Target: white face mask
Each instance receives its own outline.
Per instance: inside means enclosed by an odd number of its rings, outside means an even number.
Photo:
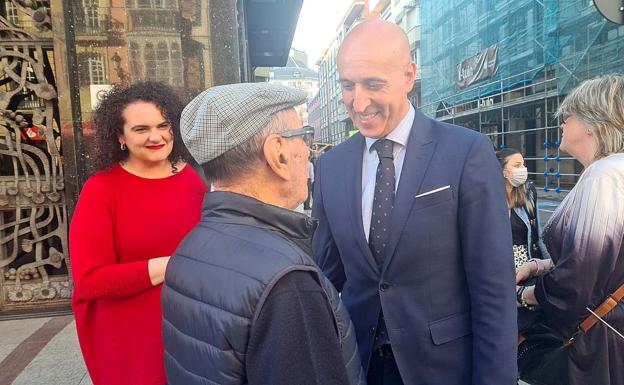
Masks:
[[[513,187],[517,187],[523,184],[527,181],[528,175],[528,171],[526,167],[522,167],[524,168],[515,168],[511,170],[511,175],[507,178]]]

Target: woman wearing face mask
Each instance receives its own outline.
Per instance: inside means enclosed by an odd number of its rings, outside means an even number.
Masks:
[[[517,150],[510,148],[506,148],[495,153],[503,170],[513,243],[514,261],[516,269],[523,265],[540,263],[543,268],[550,265],[549,255],[539,236],[539,229],[537,209],[537,196],[535,188],[531,182],[527,183],[528,172],[522,154]],[[537,365],[527,353],[536,349],[536,345],[531,341],[524,341],[526,335],[533,333],[551,332],[542,328],[543,318],[535,306],[527,306],[518,308],[518,329],[521,336],[518,352],[518,360],[519,374],[523,375],[528,370],[534,369]],[[555,342],[559,342],[555,336]],[[525,282],[529,284],[533,282]]]
[[[537,211],[537,193],[532,183],[527,183],[528,172],[522,154],[517,150],[510,148],[506,148],[497,152],[497,157],[501,165],[505,182],[506,193],[511,225],[513,242],[514,260],[516,268],[532,259],[541,259],[548,258],[548,254],[539,236],[539,227]]]

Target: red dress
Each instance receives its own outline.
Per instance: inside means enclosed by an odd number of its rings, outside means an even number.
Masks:
[[[73,307],[81,350],[94,385],[162,385],[166,383],[163,359],[160,294],[162,285],[152,286],[148,272],[148,259],[171,255],[184,237],[200,220],[202,200],[207,188],[189,165],[177,174],[163,179],[147,179],[136,176],[116,165],[109,170],[100,172],[89,179],[83,188],[70,227],[70,251],[72,275],[75,283]]]

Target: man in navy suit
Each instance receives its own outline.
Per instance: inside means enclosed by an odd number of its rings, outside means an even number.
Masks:
[[[511,234],[502,177],[490,140],[477,132],[429,119],[413,107],[407,98],[415,80],[416,66],[411,60],[407,35],[393,23],[370,19],[356,26],[345,39],[339,50],[338,68],[344,104],[359,133],[320,158],[316,172],[313,214],[320,222],[314,240],[316,261],[340,292],[354,323],[360,354],[370,385],[386,384],[469,385],[516,385],[516,297]]]

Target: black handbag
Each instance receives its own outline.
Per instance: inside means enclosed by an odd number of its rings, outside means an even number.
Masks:
[[[522,335],[524,340],[518,347],[518,370],[520,379],[532,385],[569,385],[568,364],[568,348],[565,346],[564,341],[553,329],[541,321],[534,324],[522,331]]]
[[[572,345],[576,339],[580,337],[594,326],[606,315],[624,300],[624,283],[612,293],[581,323],[572,337],[565,341],[551,328],[547,325],[541,317],[525,329],[521,331],[520,335],[523,340],[518,347],[518,362],[519,378],[532,385],[569,385],[568,368],[568,357],[569,351],[568,347]]]

